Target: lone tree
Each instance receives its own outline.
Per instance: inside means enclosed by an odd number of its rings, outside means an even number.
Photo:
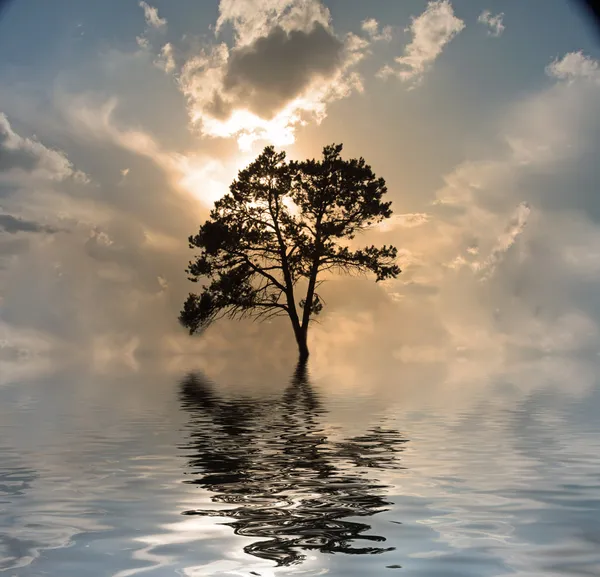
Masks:
[[[216,202],[208,220],[200,228],[198,234],[189,237],[190,248],[201,250],[186,270],[190,280],[208,279],[200,294],[189,294],[178,319],[193,335],[221,317],[238,318],[249,316],[265,319],[280,315],[289,315],[302,361],[308,357],[307,332],[311,318],[321,312],[324,304],[316,291],[321,282],[318,275],[326,271],[374,273],[377,281],[396,277],[401,271],[395,263],[397,249],[392,246],[370,246],[354,251],[347,244],[357,233],[391,216],[390,202],[381,201],[387,190],[383,177],[378,179],[363,158],[347,160],[341,159],[342,144],[324,147],[322,159],[286,162],[285,153],[268,146],[231,184],[229,193]]]

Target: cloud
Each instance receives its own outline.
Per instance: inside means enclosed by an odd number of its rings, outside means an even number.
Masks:
[[[577,78],[591,80],[600,83],[600,66],[597,60],[587,56],[581,51],[567,53],[563,58],[554,60],[546,69],[548,75],[562,80],[573,81]]]
[[[390,242],[400,247],[403,272],[398,282],[370,287],[368,280],[344,279],[323,285],[326,313],[312,331],[315,363],[348,367],[348,383],[356,379],[355,368],[381,366],[395,376],[410,363],[430,366],[448,363],[449,380],[474,382],[501,369],[511,347],[526,347],[534,355],[577,350],[597,344],[592,303],[600,272],[600,231],[591,218],[573,210],[580,189],[573,173],[591,181],[579,157],[593,144],[597,106],[597,84],[584,79],[569,83],[565,76],[546,90],[514,104],[515,111],[498,126],[499,141],[480,150],[498,149],[485,158],[467,158],[446,175],[432,205],[433,190],[412,197],[387,228],[369,230],[367,242]],[[25,239],[28,244],[0,244],[7,254],[0,277],[3,319],[17,330],[34,330],[50,342],[75,343],[81,351],[94,349],[99,360],[164,352],[182,354],[199,350],[212,365],[214,350],[248,352],[248,358],[259,359],[285,348],[294,357],[294,344],[286,325],[219,324],[200,339],[190,339],[177,328],[176,316],[189,287],[183,271],[190,256],[184,241],[206,214],[206,205],[220,196],[250,155],[229,161],[223,151],[234,144],[195,139],[172,130],[163,141],[150,115],[166,107],[154,91],[132,89],[126,98],[54,93],[59,110],[38,115],[56,119],[52,129],[78,150],[79,157],[95,158],[102,181],[81,195],[71,194],[65,179],[52,197],[34,187],[17,199],[26,213],[2,206],[21,222],[46,222],[46,213],[73,220],[69,235],[4,235],[8,241]],[[218,31],[233,43],[213,43],[190,58],[204,60],[185,80],[196,82],[189,97],[190,112],[206,132],[245,139],[290,137],[300,123],[324,117],[332,100],[358,88],[355,66],[381,28],[367,24],[364,37],[337,35],[323,10],[305,20],[299,3],[287,2],[287,12],[239,12],[239,6],[265,7],[266,2],[239,3]],[[274,51],[295,47],[300,53],[298,66],[274,74],[270,105],[247,98],[254,111],[243,108],[241,92],[252,94],[264,59],[275,58]],[[313,82],[308,39],[319,39],[336,50],[324,51]],[[163,82],[147,52],[138,51],[128,61]],[[128,113],[125,101],[137,102],[136,96],[148,97],[149,118]],[[143,71],[121,67],[118,77],[137,87]],[[173,77],[183,77],[176,61]],[[173,47],[175,61],[184,53]],[[102,90],[113,86],[102,78]],[[215,96],[223,97],[222,111]]]
[[[498,264],[506,253],[514,244],[525,228],[531,209],[527,202],[522,202],[517,208],[505,230],[498,238],[490,254],[483,263],[475,267],[480,273],[483,279],[489,278],[494,272]]]
[[[253,157],[249,155],[237,155],[234,159],[224,160],[210,154],[193,151],[185,153],[165,149],[153,135],[138,128],[130,128],[119,124],[116,118],[119,102],[116,98],[100,103],[92,101],[85,97],[65,95],[62,106],[66,121],[81,139],[104,142],[109,143],[133,154],[149,160],[163,172],[174,192],[178,194],[183,206],[191,201],[199,201],[206,207],[212,206],[214,202],[228,191],[228,186],[240,169],[251,161]],[[130,167],[122,171],[122,183],[129,180]],[[194,206],[191,213],[200,218],[202,207]]]
[[[431,216],[426,213],[407,213],[405,214],[397,214],[377,225],[380,230],[385,231],[391,230],[396,227],[409,228],[417,227],[423,225],[429,221]]]
[[[343,43],[319,23],[315,23],[314,28],[308,32],[301,30],[294,30],[287,32],[278,26],[272,29],[267,36],[259,38],[251,45],[231,51],[223,81],[223,92],[232,98],[234,105],[243,103],[250,111],[260,117],[269,119],[316,81],[329,79],[340,65],[343,53]]]
[[[327,106],[334,101],[347,96],[354,90],[362,90],[361,78],[354,68],[366,55],[370,40],[351,34],[341,38],[331,29],[329,11],[317,0],[266,0],[258,4],[254,2],[234,2],[223,0],[220,5],[220,13],[216,28],[218,35],[226,25],[232,25],[234,41],[232,47],[224,42],[210,45],[186,61],[178,75],[178,85],[187,99],[191,121],[206,135],[216,137],[236,137],[241,148],[248,150],[257,139],[280,145],[293,143],[296,127],[311,121],[320,122],[326,115]]]
[[[144,36],[137,36],[136,38],[136,42],[141,49],[144,50],[150,49],[150,43],[148,39]]]
[[[449,0],[438,0],[429,2],[424,12],[417,17],[413,17],[412,22],[408,30],[412,33],[413,39],[406,47],[404,56],[398,57],[394,60],[400,67],[386,66],[380,70],[379,76],[384,78],[394,76],[405,82],[409,82],[414,86],[418,85],[426,72],[440,55],[447,44],[460,32],[464,29],[465,23],[454,15],[453,8]]]
[[[165,32],[168,20],[159,17],[157,8],[154,7],[142,0],[138,4],[143,10],[146,23],[146,28],[143,34],[136,36],[136,43],[142,51],[150,51],[152,47],[151,39],[156,36],[155,32]],[[155,63],[159,67],[164,69],[169,63],[168,55],[161,52]],[[167,44],[163,49],[171,45]]]
[[[29,247],[29,239],[21,237],[13,238],[9,239],[5,237],[0,240],[0,269],[3,268],[2,259],[26,252]],[[2,302],[0,297],[0,303]]]
[[[161,49],[158,57],[153,63],[164,71],[164,72],[169,73],[173,72],[175,70],[176,66],[174,55],[174,50],[172,44],[166,43]]]
[[[73,343],[79,342],[81,354],[117,358],[120,351],[134,350],[137,356],[150,349],[161,350],[163,341],[178,333],[177,312],[187,291],[184,269],[189,256],[184,239],[196,229],[207,210],[200,201],[206,190],[208,178],[194,184],[192,191],[183,182],[192,167],[205,165],[210,158],[196,151],[189,155],[165,148],[154,136],[138,127],[130,128],[117,109],[118,99],[102,104],[102,97],[87,93],[75,96],[57,90],[52,108],[46,103],[26,116],[30,120],[39,114],[41,130],[71,143],[81,158],[92,158],[100,167],[93,186],[77,187],[65,176],[73,171],[61,152],[59,165],[62,180],[49,182],[21,178],[17,192],[3,201],[0,222],[0,321],[13,329],[7,333],[8,348],[19,349],[17,335],[33,331],[54,350],[62,347],[77,356]],[[28,142],[5,129],[2,151],[7,141],[20,152],[19,164],[24,150],[28,171],[41,164],[48,166],[47,156],[56,161],[56,153],[35,141]],[[237,170],[233,167],[221,178],[222,166],[211,166],[204,174],[222,182],[222,193]],[[69,234],[32,234],[56,232],[69,229]],[[44,118],[55,119],[53,123],[44,126]],[[146,57],[146,68],[151,71],[151,61]]]
[[[19,232],[48,233],[56,233],[59,229],[46,225],[41,224],[37,222],[20,219],[8,214],[0,214],[0,229],[10,234],[14,234]]]
[[[143,9],[146,22],[149,27],[157,29],[160,29],[165,27],[167,23],[166,19],[159,17],[157,8],[154,7],[142,0],[139,2],[139,6]]]
[[[45,355],[52,352],[56,343],[45,335],[38,331],[26,329],[20,330],[4,322],[0,318],[0,370],[0,387],[11,381],[11,372],[7,370],[10,366],[15,367],[11,361],[20,361],[16,368],[25,369],[25,370],[33,368],[40,355]],[[47,369],[49,364],[44,364],[43,368]]]
[[[392,37],[392,26],[387,26],[383,27],[380,32],[379,28],[379,24],[377,20],[373,18],[365,20],[361,23],[361,29],[369,36],[371,40],[376,41],[390,41]]]
[[[1,206],[9,215],[0,218],[0,274],[1,320],[13,328],[9,340],[24,331],[34,331],[55,348],[62,346],[69,351],[76,341],[79,351],[102,364],[104,359],[118,360],[124,351],[138,358],[152,350],[178,354],[199,349],[199,340],[187,338],[177,322],[177,314],[190,287],[184,271],[190,256],[186,241],[206,215],[208,205],[224,194],[238,170],[251,159],[238,153],[232,159],[223,153],[199,149],[197,140],[191,140],[192,145],[169,148],[157,135],[124,115],[120,98],[105,99],[104,95],[85,91],[76,95],[57,89],[52,107],[26,116],[30,120],[39,115],[37,122],[46,134],[55,134],[76,148],[80,158],[93,158],[99,167],[94,187],[75,187],[67,181],[53,182],[51,188],[36,182],[22,188]],[[152,72],[152,61],[147,54],[137,54],[136,60],[127,64],[137,66],[142,59],[148,71]],[[56,230],[69,229],[69,234],[24,234]],[[46,118],[54,119],[52,123],[44,124]],[[182,128],[186,127],[184,110]]]
[[[219,4],[219,15],[216,25],[216,34],[220,33],[225,25],[231,24],[235,35],[235,46],[242,47],[254,43],[257,39],[267,36],[273,28],[280,27],[287,32],[294,30],[302,30],[307,32],[316,24],[320,24],[329,29],[331,17],[329,11],[320,0],[258,0],[221,0]]]
[[[71,163],[63,152],[46,147],[39,141],[23,137],[14,132],[5,114],[0,113],[0,172],[18,171],[36,175],[52,180],[59,181],[71,178],[81,182],[87,182],[87,176],[83,173],[74,169]]]
[[[485,158],[466,159],[445,175],[432,204],[422,204],[422,214],[429,215],[426,222],[412,228],[404,226],[404,217],[394,226],[379,231],[378,241],[395,244],[412,255],[398,280],[384,286],[395,304],[364,309],[370,320],[357,330],[357,341],[373,341],[368,353],[388,347],[396,348],[400,363],[436,364],[455,373],[456,383],[483,377],[484,367],[475,360],[485,358],[487,367],[500,372],[517,358],[540,358],[545,356],[596,355],[600,342],[597,284],[600,280],[600,220],[597,196],[598,171],[595,156],[600,125],[598,86],[592,74],[583,73],[576,83],[559,74],[557,82],[514,103],[510,112],[498,122],[496,151]],[[356,353],[357,345],[330,345],[324,356],[335,367],[334,354],[355,366],[363,364]],[[342,306],[336,313],[351,317],[353,306]],[[344,302],[339,295],[327,294],[330,302]],[[335,336],[332,327],[318,342]],[[372,334],[367,331],[371,325],[379,328]],[[433,337],[441,334],[440,343]]]
[[[500,13],[496,15],[492,15],[489,10],[485,10],[478,16],[478,22],[488,27],[488,35],[495,37],[501,36],[505,29],[503,22],[504,14]]]

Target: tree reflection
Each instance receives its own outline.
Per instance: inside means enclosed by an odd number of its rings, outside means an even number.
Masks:
[[[306,366],[298,365],[291,381],[281,398],[260,400],[247,398],[227,399],[218,395],[212,384],[197,374],[190,374],[181,382],[180,397],[183,409],[190,413],[190,435],[186,448],[193,480],[188,481],[214,493],[211,501],[232,506],[221,510],[189,510],[183,514],[224,517],[236,534],[260,539],[244,548],[247,553],[283,565],[301,563],[305,557],[304,551],[317,550],[324,553],[377,554],[394,549],[375,544],[384,542],[386,537],[367,534],[371,526],[349,518],[366,517],[385,510],[390,503],[385,496],[386,487],[370,477],[374,469],[399,468],[398,455],[406,441],[397,431],[377,427],[360,436],[340,441],[329,439],[320,422],[324,410],[318,396],[307,378]],[[363,546],[355,545],[358,540],[365,542]]]

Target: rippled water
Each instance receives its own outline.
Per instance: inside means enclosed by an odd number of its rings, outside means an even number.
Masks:
[[[271,384],[246,376],[228,384],[195,371],[168,371],[152,366],[115,374],[90,374],[82,370],[48,370],[44,376],[6,378],[0,389],[0,573],[19,576],[138,575],[236,576],[301,574],[356,575],[490,576],[600,575],[600,391],[595,380],[595,366],[587,366],[583,386],[580,371],[565,370],[564,362],[541,361],[517,366],[490,380],[435,379],[427,370],[380,381],[310,374],[299,368],[289,376],[272,375]]]

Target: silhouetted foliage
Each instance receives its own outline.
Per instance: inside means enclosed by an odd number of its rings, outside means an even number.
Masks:
[[[323,302],[316,290],[320,284],[319,275],[326,271],[374,273],[377,281],[395,277],[401,272],[395,261],[398,250],[392,246],[369,246],[355,251],[345,244],[358,233],[392,216],[391,203],[381,200],[387,191],[384,179],[377,177],[363,158],[347,160],[341,159],[342,144],[324,147],[322,159],[286,162],[285,154],[267,146],[260,156],[244,170],[240,171],[228,194],[216,202],[209,218],[189,240],[190,247],[201,252],[188,266],[189,280],[208,279],[200,294],[190,294],[180,314],[180,321],[192,334],[205,328],[217,318],[251,316],[264,319],[283,314],[289,316],[301,357],[308,357],[307,332],[310,319],[322,311]],[[302,298],[298,299],[299,281],[304,281]]]
[[[318,395],[307,378],[306,365],[299,364],[290,384],[281,397],[263,399],[223,397],[200,374],[190,374],[181,382],[180,397],[182,408],[190,415],[188,443],[182,447],[188,459],[190,483],[210,491],[217,507],[187,510],[182,514],[224,518],[235,534],[258,539],[244,546],[245,553],[284,566],[302,563],[308,551],[362,555],[384,553],[395,548],[381,545],[387,540],[384,536],[369,534],[370,524],[356,521],[386,510],[391,503],[386,496],[386,486],[373,478],[377,470],[400,468],[400,457],[407,440],[396,430],[374,427],[359,436],[336,440],[327,435],[322,422],[325,410]]]

